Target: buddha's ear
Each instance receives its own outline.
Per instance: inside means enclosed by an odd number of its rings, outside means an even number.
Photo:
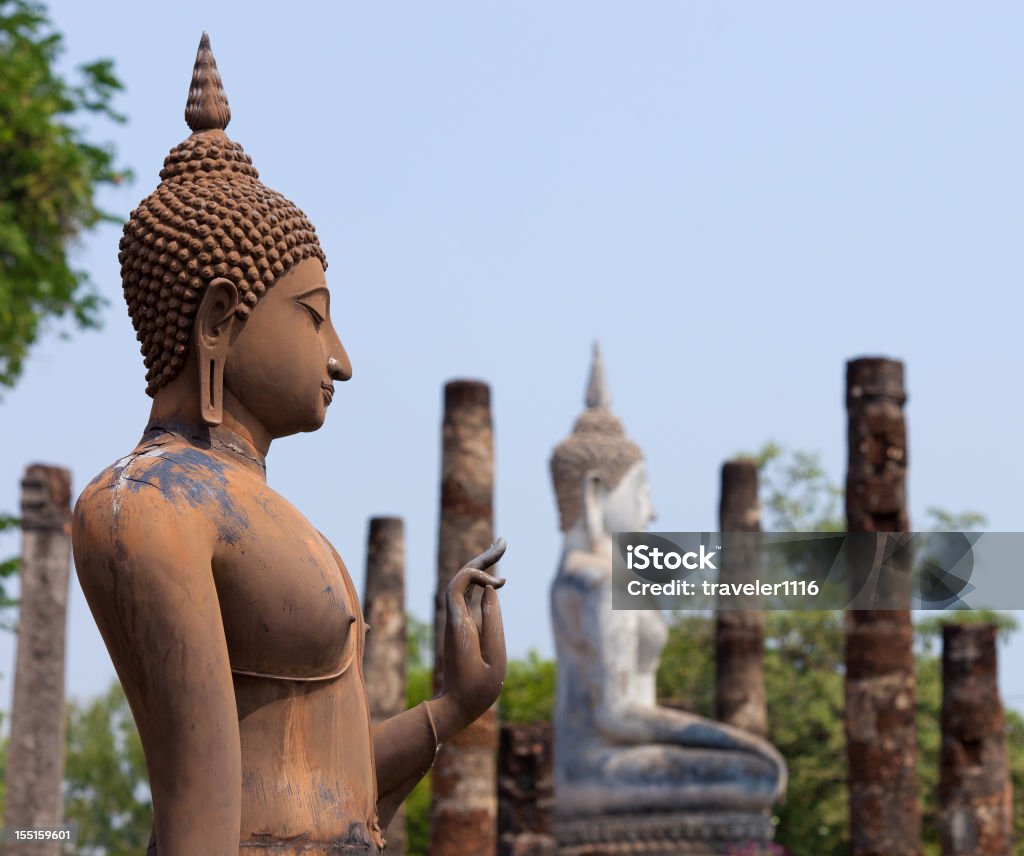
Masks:
[[[585,531],[591,545],[596,544],[603,534],[605,529],[604,516],[604,505],[608,490],[605,480],[598,471],[593,469],[585,472],[582,479],[582,514]]]
[[[205,424],[212,426],[221,424],[223,416],[223,376],[227,353],[235,325],[240,323],[236,313],[239,303],[238,290],[234,283],[224,278],[215,278],[207,287],[196,313],[193,332],[197,351],[198,363],[201,416]]]

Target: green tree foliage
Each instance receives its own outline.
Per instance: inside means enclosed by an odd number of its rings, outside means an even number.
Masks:
[[[9,580],[16,575],[19,567],[19,557],[9,557],[0,561],[0,630],[13,630],[16,619],[15,608],[17,604],[17,600],[11,597],[7,588]],[[17,530],[21,524],[18,519],[8,514],[0,513],[0,534]]]
[[[81,66],[77,83],[58,75],[56,65],[63,48],[61,35],[54,31],[43,4],[29,0],[0,0],[0,168],[0,387],[11,387],[20,375],[25,357],[47,319],[69,317],[80,327],[96,326],[100,300],[87,275],[71,266],[67,249],[78,235],[101,221],[114,219],[96,205],[97,187],[121,182],[128,174],[117,169],[112,147],[90,142],[76,123],[91,115],[124,121],[112,108],[113,95],[122,87],[107,59]]]
[[[926,512],[929,527],[932,531],[947,532],[969,532],[984,529],[987,524],[987,520],[985,516],[977,512],[972,511],[957,513],[952,513],[934,506],[928,508]]]
[[[713,654],[715,646],[714,623],[701,613],[683,612],[673,616],[669,641],[663,651],[657,678],[657,695],[662,704],[706,716],[712,715],[714,706],[715,666]]]
[[[1015,856],[1024,856],[1024,749],[1024,717],[1011,710],[1006,717],[1006,738],[1010,751],[1010,771],[1014,798],[1012,811],[1014,851]]]
[[[407,614],[408,661],[407,666],[406,697],[407,708],[412,708],[433,696],[432,639],[433,628],[429,623],[421,621],[411,614]],[[405,801],[406,817],[407,853],[411,856],[428,853],[429,843],[429,823],[431,796],[429,772],[415,787]]]
[[[786,759],[791,773],[787,801],[776,809],[780,821],[777,839],[793,853],[843,853],[847,823],[846,752],[843,724],[844,694],[842,671],[844,641],[840,614],[832,612],[781,612],[766,614],[765,679],[768,703],[769,737]]]
[[[511,660],[508,665],[505,683],[499,701],[499,706],[501,721],[522,724],[550,721],[553,717],[555,694],[556,666],[554,662],[543,658],[535,651],[530,651],[525,660]]]
[[[763,527],[768,531],[797,532],[840,532],[846,530],[840,504],[843,495],[841,489],[830,481],[822,465],[818,454],[800,451],[789,451],[774,442],[767,442],[755,455],[750,455],[758,464],[760,484],[760,496],[765,516]]]
[[[134,856],[144,853],[149,840],[152,821],[152,810],[143,752],[131,712],[119,682],[115,681],[107,693],[83,704],[72,702],[68,705],[67,750],[65,777],[65,810],[67,819],[76,823],[79,833],[75,856]]]

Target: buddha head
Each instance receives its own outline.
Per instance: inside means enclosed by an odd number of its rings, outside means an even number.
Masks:
[[[240,402],[275,436],[318,428],[333,394],[333,380],[347,380],[351,373],[348,358],[331,325],[325,278],[326,260],[312,224],[292,202],[262,183],[249,155],[225,134],[231,112],[206,32],[200,42],[184,113],[192,134],[166,157],[159,186],[135,208],[124,228],[119,256],[125,300],[147,367],[147,393],[155,398],[171,386],[195,386],[204,423],[217,426],[223,417],[224,401]]]
[[[550,465],[560,516],[560,528],[564,533],[580,527],[592,544],[605,535],[620,531],[643,531],[655,517],[641,448],[627,438],[620,420],[610,411],[610,400],[599,348],[595,343],[592,365],[585,398],[586,409],[577,419],[571,434],[556,447],[552,455]]]

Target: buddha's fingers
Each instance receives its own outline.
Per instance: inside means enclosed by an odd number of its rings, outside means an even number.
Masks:
[[[466,597],[474,585],[489,586],[499,581],[482,570],[464,568],[456,574],[449,585],[446,592],[447,618],[445,628],[445,656],[461,657],[464,652],[468,652],[474,660],[479,660],[481,656],[480,642],[477,624],[472,615]]]
[[[464,602],[472,590],[473,586],[488,587],[495,589],[500,588],[505,584],[506,580],[492,575],[482,570],[466,566],[453,579],[449,588],[449,593],[453,592],[461,597]]]
[[[494,587],[486,587],[482,599],[482,614],[481,643],[483,660],[503,675],[506,668],[506,650],[502,616],[499,601]]]
[[[506,541],[500,537],[484,552],[467,563],[452,579],[446,591],[448,619],[446,623],[446,649],[451,651],[453,656],[467,655],[479,663],[504,662],[504,641],[500,614],[494,589],[504,586],[505,580],[486,572],[505,554]],[[468,603],[474,586],[482,587],[484,594],[481,604],[489,604],[479,626]],[[494,644],[495,631],[499,644]]]
[[[506,551],[507,543],[504,538],[499,537],[489,548],[479,555],[466,563],[465,568],[471,568],[479,570],[485,570],[498,562]]]

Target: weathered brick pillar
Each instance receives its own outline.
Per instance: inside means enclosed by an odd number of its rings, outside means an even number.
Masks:
[[[441,654],[445,617],[445,593],[448,583],[467,561],[484,551],[493,543],[493,497],[494,475],[493,432],[489,386],[479,381],[455,380],[445,385],[438,568],[434,624],[435,663],[434,684],[439,691],[441,679]],[[496,760],[498,737],[496,705],[441,748],[433,769],[430,844],[430,856],[494,856],[497,844]]]
[[[850,856],[918,856],[921,852],[921,820],[916,769],[917,755],[913,631],[909,609],[885,610],[849,610],[846,615],[845,727],[849,768]],[[909,528],[906,497],[907,439],[903,408],[905,400],[903,365],[897,361],[880,358],[860,358],[847,363],[846,391],[849,453],[846,489],[847,528],[851,532],[906,532]],[[909,550],[895,550],[889,561],[887,574],[880,584],[889,602],[909,605],[911,558]],[[860,591],[865,579],[853,578],[850,591]]]
[[[1008,856],[1011,852],[1012,813],[1012,790],[1003,711],[997,684],[996,627],[982,624],[950,624],[943,628],[943,686],[941,764],[939,791],[940,831],[943,856]]]
[[[370,712],[375,723],[389,718],[405,710],[407,650],[405,600],[405,553],[403,520],[397,517],[375,517],[370,520],[368,537],[364,613],[371,630],[367,635],[363,661]],[[402,805],[384,832],[389,856],[404,856],[406,848],[405,811]]]
[[[767,735],[766,691],[764,673],[764,613],[758,608],[737,610],[721,609],[716,613],[715,644],[716,683],[715,688],[715,715],[718,720],[761,736]],[[737,459],[724,463],[721,478],[720,523],[728,563],[722,569],[722,582],[745,583],[759,579],[761,552],[745,539],[730,545],[729,533],[759,533],[761,529],[761,511],[758,496],[758,476],[756,462],[750,459]]]
[[[498,856],[556,856],[557,847],[552,824],[554,796],[552,750],[552,725],[546,722],[530,724],[501,724],[500,734],[498,789]]]
[[[65,468],[36,464],[28,466],[21,485],[22,549],[20,572],[20,597],[16,665],[6,780],[5,828],[53,827],[63,823],[63,794],[65,723],[65,635],[70,566],[70,472]],[[9,856],[57,856],[61,851],[60,843],[7,842],[2,851]]]

